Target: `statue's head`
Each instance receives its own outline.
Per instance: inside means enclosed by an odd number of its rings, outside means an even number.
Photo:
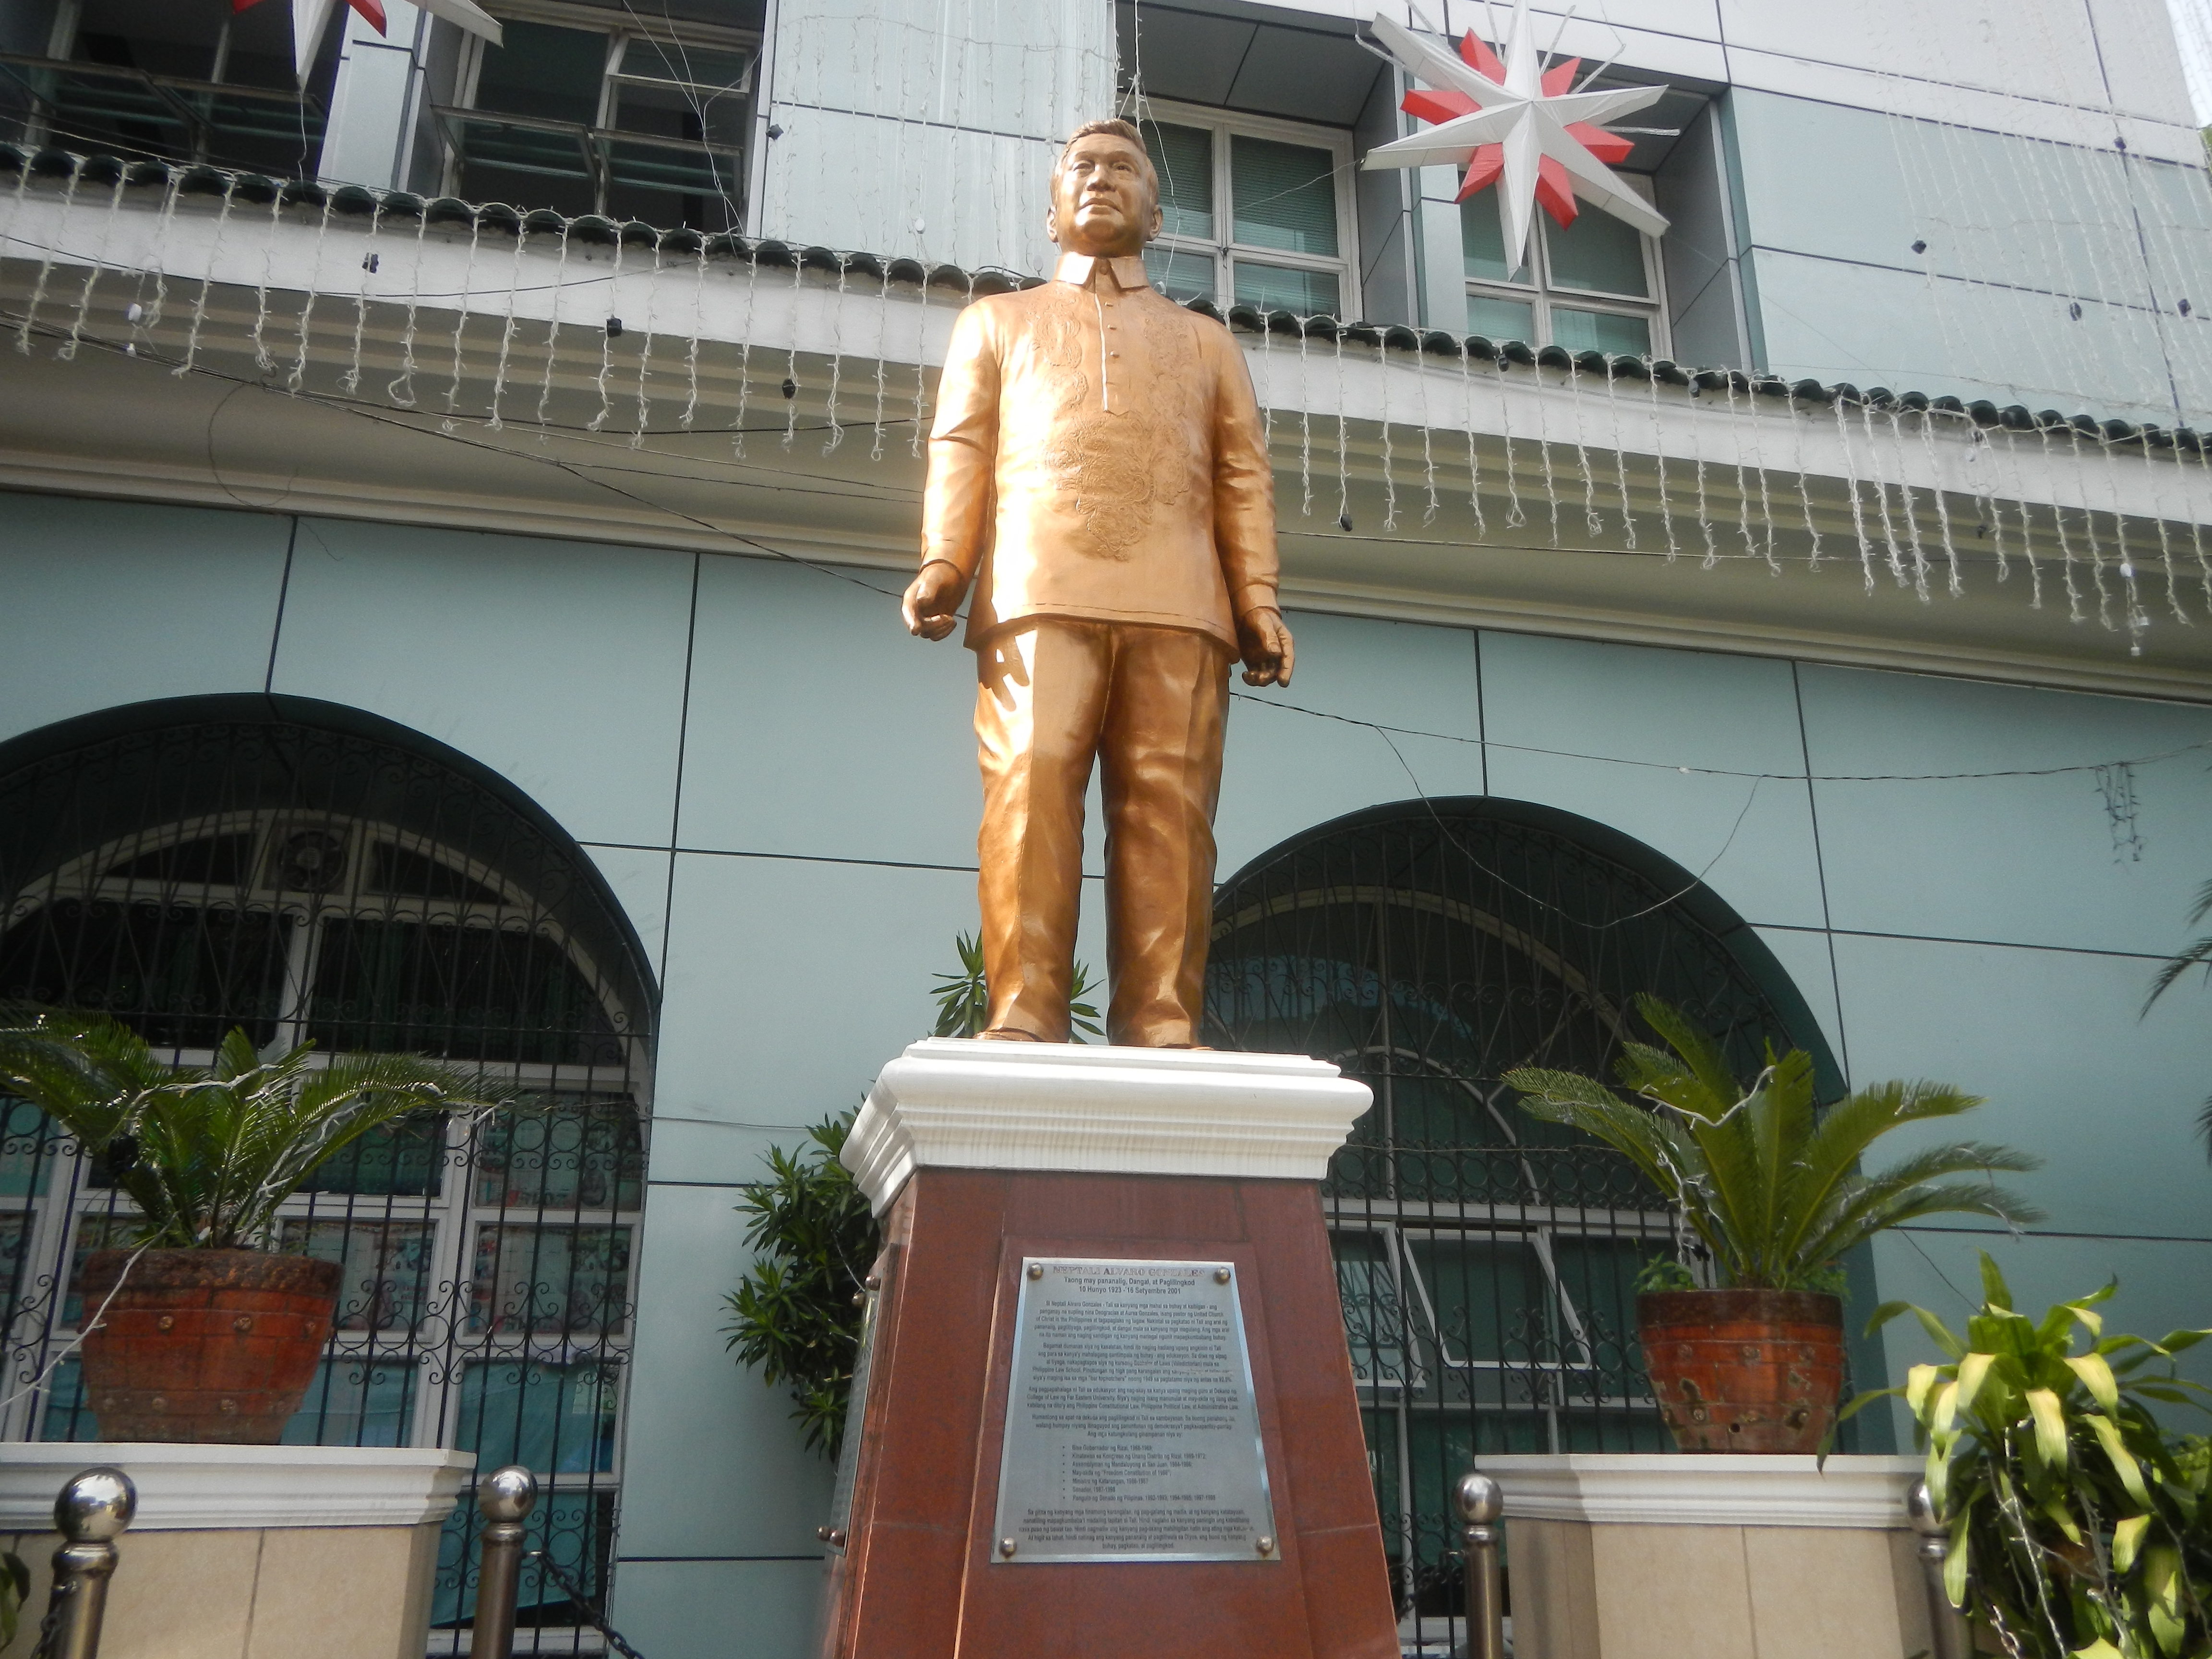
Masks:
[[[1136,254],[1158,233],[1162,221],[1157,173],[1136,127],[1124,119],[1091,121],[1078,128],[1061,152],[1052,174],[1052,204],[1047,216],[1047,234],[1066,251],[1102,257]]]

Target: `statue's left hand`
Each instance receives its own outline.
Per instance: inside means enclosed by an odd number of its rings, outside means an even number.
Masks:
[[[1278,610],[1261,607],[1248,613],[1238,619],[1237,629],[1245,684],[1254,686],[1275,684],[1287,687],[1291,681],[1294,660],[1293,640]]]

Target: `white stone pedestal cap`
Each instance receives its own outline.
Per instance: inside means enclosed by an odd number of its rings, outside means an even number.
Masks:
[[[1370,1090],[1326,1062],[1296,1055],[933,1038],[914,1043],[883,1069],[845,1144],[842,1159],[879,1214],[915,1170],[931,1167],[1320,1180],[1332,1155],[1373,1102]]]
[[[120,1468],[131,1479],[139,1497],[131,1531],[241,1528],[413,1526],[446,1519],[461,1494],[477,1460],[471,1452],[434,1449],[82,1442],[0,1443],[0,1531],[52,1532],[55,1499],[64,1484],[81,1471],[103,1466]]]
[[[1925,1470],[1919,1457],[1871,1455],[1832,1455],[1822,1464],[1812,1455],[1664,1454],[1486,1455],[1477,1466],[1502,1486],[1507,1524],[1516,1519],[1626,1524],[1905,1529],[1908,1524],[1905,1504],[1907,1489]]]

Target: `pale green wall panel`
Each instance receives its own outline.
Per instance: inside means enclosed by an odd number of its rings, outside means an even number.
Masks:
[[[667,845],[672,817],[693,556],[349,521],[303,520],[292,568],[274,689],[367,708],[441,738],[511,779],[580,840]]]
[[[672,854],[667,851],[587,844],[585,849],[605,879],[640,938],[648,970],[658,983],[664,951]]]
[[[686,848],[973,866],[979,798],[973,725],[975,657],[956,638],[933,644],[909,636],[898,616],[896,573],[851,568],[844,580],[820,570],[758,559],[714,557],[702,563],[688,720],[680,843]]]
[[[1897,1077],[1939,1079],[1985,1097],[1989,1103],[1964,1122],[1897,1130],[1892,1154],[1953,1135],[2006,1144],[2040,1155],[2045,1166],[2008,1182],[2048,1213],[2050,1231],[2203,1237],[2212,1175],[2194,1127],[2197,1109],[2212,1083],[2212,1027],[2205,991],[2191,987],[2175,1005],[2140,1018],[2151,964],[2127,956],[1842,935],[1835,939],[1839,988],[1858,1085]]]
[[[1483,691],[1492,793],[1572,811],[1640,839],[1698,876],[1748,922],[1811,927],[1824,922],[1806,786],[1785,775],[1759,779],[1677,768],[1802,775],[1798,718],[1788,662],[1485,632],[1482,641]]]
[[[1291,686],[1253,690],[1234,672],[1220,808],[1217,819],[1218,879],[1226,880],[1247,862],[1304,829],[1378,803],[1483,793],[1474,635],[1469,630],[1294,612],[1286,618],[1295,638],[1296,657]],[[1387,738],[1367,727],[1294,712],[1283,705],[1402,728]],[[1437,733],[1452,741],[1405,735],[1406,732]]]
[[[621,1569],[611,1619],[632,1643],[652,1659],[807,1659],[811,1653],[822,1567],[812,1562],[702,1562],[625,1563]]]
[[[618,1547],[623,1556],[792,1556],[819,1553],[814,1530],[827,1519],[832,1470],[826,1460],[807,1449],[789,1415],[793,1402],[783,1386],[770,1388],[726,1350],[724,1328],[731,1316],[723,1301],[750,1260],[733,1189],[720,1186],[687,1186],[656,1180],[650,1191],[641,1260],[637,1346],[643,1358],[629,1381],[623,1456],[624,1509]]]
[[[150,699],[263,689],[276,614],[289,520],[280,516],[94,501],[63,496],[8,494],[0,498],[7,527],[0,546],[0,738],[97,709]]]
[[[2114,830],[2094,771],[2075,769],[2054,775],[1815,784],[1832,925],[1843,929],[2142,952],[2168,952],[2184,942],[2185,906],[2212,869],[2203,827],[2212,819],[2212,754],[2199,750],[2135,770],[2140,860],[2114,845]],[[2091,766],[2212,741],[2212,709],[1891,673],[1809,666],[1802,672],[1809,752],[1816,777],[1954,774]]]
[[[952,965],[955,931],[975,927],[975,886],[972,874],[813,860],[684,854],[677,861],[655,1108],[678,1116],[800,1127],[854,1106],[884,1064],[932,1028],[934,1010],[928,991],[934,974]],[[696,1172],[667,1167],[656,1146],[653,1175],[715,1179],[752,1179],[751,1159],[731,1171]]]
[[[1851,1080],[1846,1033],[1843,1026],[1827,933],[1818,929],[1761,927],[1753,930],[1772,953],[1804,1000],[1847,1082]]]
[[[2083,301],[2081,319],[2072,318],[2064,295],[1929,280],[1920,273],[1872,268],[1760,247],[1753,255],[1770,373],[1789,379],[1808,377],[1822,381],[2024,404],[2032,409],[2175,423],[2160,320],[2137,308]],[[1875,415],[1875,441],[1893,453],[1899,443],[1918,447],[1917,431],[1893,434],[1886,415]],[[1834,422],[1830,411],[1801,407],[1796,418]]]

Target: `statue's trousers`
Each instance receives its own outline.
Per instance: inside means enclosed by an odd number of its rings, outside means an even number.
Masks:
[[[979,884],[991,1028],[1064,1042],[1081,885],[1085,797],[1095,756],[1100,764],[1105,825],[1110,1042],[1147,1047],[1198,1043],[1216,852],[1212,826],[1218,794],[1231,656],[1217,639],[1194,629],[1041,617],[998,631],[978,644],[979,686],[975,719],[984,797]]]

